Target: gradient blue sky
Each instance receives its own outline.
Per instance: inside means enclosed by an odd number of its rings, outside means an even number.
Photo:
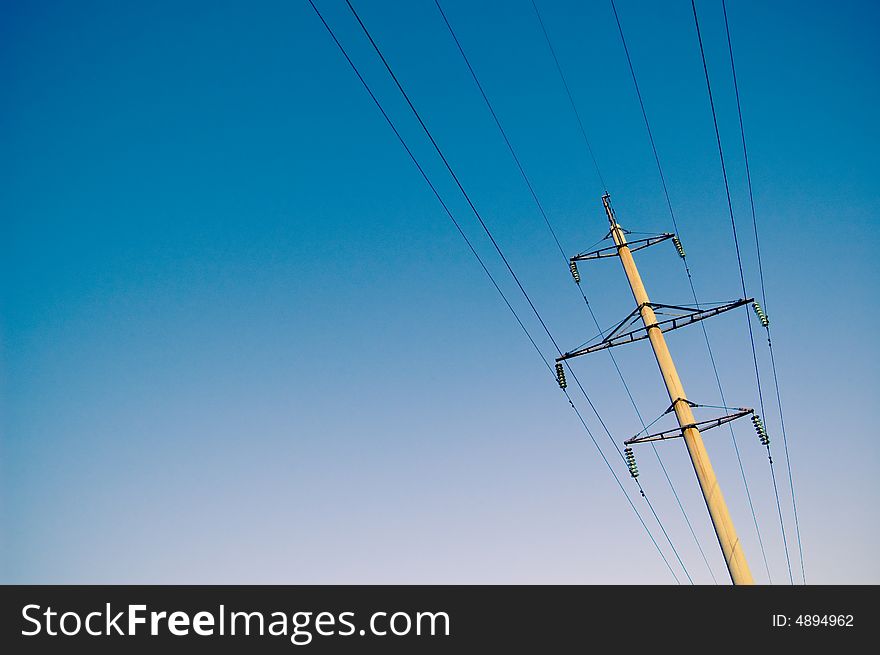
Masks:
[[[3,2],[0,19],[0,170],[2,354],[0,485],[3,583],[673,582],[554,384],[306,2]],[[878,273],[878,4],[871,2],[730,2],[729,11],[749,143],[767,281],[809,583],[879,582],[877,513]],[[429,1],[356,3],[564,348],[595,334],[573,284],[434,7]],[[446,8],[568,251],[581,251],[605,234],[600,192],[529,2],[444,2]],[[699,293],[707,301],[739,297],[738,275],[690,3],[618,2]],[[672,229],[608,2],[540,2],[623,225],[635,230]],[[342,2],[319,4],[531,327],[536,326]],[[753,238],[719,1],[701,0],[699,6],[751,291],[757,289]],[[787,577],[766,458],[748,423],[736,427],[774,582]],[[758,405],[743,318],[728,314],[709,325],[730,405]],[[718,429],[705,437],[756,577],[767,580],[728,432]],[[605,355],[574,364],[619,443],[639,426]],[[712,581],[650,452],[638,451],[643,483],[696,582]],[[719,580],[725,573],[682,442],[658,446]],[[709,404],[719,401],[698,327],[668,338],[691,398]],[[616,263],[581,266],[586,290],[603,325],[613,325],[633,305]],[[616,350],[645,417],[655,418],[669,403],[646,344]],[[674,249],[663,245],[638,258],[656,302],[687,303],[689,291]],[[778,419],[769,408],[767,421],[784,478]]]

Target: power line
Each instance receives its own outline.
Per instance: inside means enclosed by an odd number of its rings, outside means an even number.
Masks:
[[[446,204],[378,99],[341,43],[312,0],[308,0],[310,5],[390,127],[423,178],[466,243],[470,251],[478,261],[482,269],[498,292],[541,359],[552,375],[553,369],[494,278]],[[617,484],[661,558],[677,583],[681,583],[668,560],[639,512],[624,488],[617,475],[576,406],[566,391],[566,398],[602,458]]]
[[[309,0],[312,7],[356,75],[375,104],[422,177],[427,184],[471,252],[514,317],[531,344],[552,374],[554,369],[550,364],[524,324],[503,291],[453,214],[434,185],[380,102],[337,37],[313,2]]]
[[[687,569],[677,551],[670,537],[648,497],[644,491],[640,482],[634,476],[634,480],[641,494],[645,499],[647,504],[671,548],[675,556],[689,581],[693,584],[693,581]],[[593,412],[597,418],[616,451],[624,462],[626,461],[624,456],[618,449],[617,445],[614,441],[610,431],[588,394],[573,370],[569,361],[566,361],[571,375],[581,392],[584,396]],[[562,355],[561,350],[558,354]]]
[[[435,0],[435,4],[477,87],[483,100],[491,115],[516,165],[519,172],[555,243],[564,262],[568,265],[568,258],[541,202],[491,102],[457,35],[439,1]],[[697,546],[713,580],[717,583],[714,574],[682,504],[656,446],[652,444],[655,455]],[[607,350],[620,380],[643,428],[645,424],[632,393],[612,352]],[[578,290],[597,328],[602,329],[582,287],[578,283]]]
[[[659,175],[666,202],[675,232],[681,235],[671,201],[670,195],[640,88],[619,15],[614,0],[610,0],[611,6],[638,100]],[[772,578],[761,533],[744,466],[732,425],[728,425],[729,432],[738,464],[761,553],[768,579],[772,582]],[[700,324],[722,405],[727,404],[717,365],[711,345],[706,325],[702,321]],[[682,260],[695,304],[700,307],[691,271],[687,260],[684,256]]]
[[[601,456],[606,466],[612,474],[617,484],[633,511],[636,515],[671,574],[678,584],[681,584],[679,579],[659,545],[630,498],[605,454],[599,446],[592,432],[587,425],[580,412],[575,405],[567,391],[563,390],[570,405]],[[642,492],[642,496],[646,499],[648,505],[659,525],[659,520],[644,492]]]
[[[662,186],[673,225],[676,233],[680,234],[677,224],[671,202],[665,176],[663,172],[655,142],[648,118],[643,99],[635,72],[634,67],[624,35],[622,25],[614,1],[611,0],[611,5],[620,36],[626,58],[634,85],[637,96],[658,170]]]
[[[725,0],[721,0],[731,66],[731,70],[742,142],[744,160],[755,241],[761,291],[761,303],[767,309],[765,284],[752,183],[747,146],[739,91]],[[768,344],[780,421],[790,488],[792,496],[792,502],[803,583],[806,585],[802,543],[800,534],[796,500],[781,398],[778,377],[773,350],[769,322],[766,327]]]
[[[555,64],[578,124],[580,132],[582,136],[598,177],[605,193],[607,193],[607,187],[600,170],[598,163],[575,102],[555,50],[550,39],[549,35],[537,6],[535,0],[531,0],[534,10]]]
[[[743,146],[743,157],[746,169],[746,178],[749,190],[749,202],[752,212],[752,223],[755,233],[755,248],[758,258],[758,275],[761,282],[761,304],[767,307],[767,295],[764,285],[764,266],[761,259],[761,246],[758,236],[758,219],[755,210],[755,198],[752,188],[752,175],[749,165],[749,152],[746,146],[746,132],[743,124],[742,109],[739,97],[739,85],[736,78],[736,65],[733,58],[733,47],[730,36],[730,26],[727,20],[727,5],[725,0],[721,0],[721,9],[724,15],[724,29],[727,34],[727,49],[730,54],[730,71],[733,77],[733,89],[736,96],[736,111],[739,118],[739,128]],[[782,410],[782,398],[779,391],[779,377],[776,372],[776,359],[773,355],[773,341],[770,336],[770,326],[768,322],[767,329],[767,346],[770,352],[770,361],[773,373],[773,381],[776,388],[776,403],[779,410],[779,422],[782,429],[782,441],[785,452],[785,463],[788,470],[788,484],[791,491],[791,503],[794,514],[794,523],[797,539],[801,565],[801,578],[805,585],[807,582],[806,573],[804,569],[804,550],[801,541],[801,531],[797,511],[797,502],[794,491],[794,483],[791,471],[791,462],[788,451],[788,438],[785,431],[785,420]]]
[[[696,7],[695,0],[691,0],[695,25],[705,77],[721,166],[734,242],[742,288],[743,297],[747,297],[746,285],[731,196],[714,101]],[[769,443],[766,444],[767,449],[783,541],[790,582],[793,584],[793,578],[785,528],[772,460]],[[753,357],[759,401],[762,414],[765,414],[764,403],[756,348],[750,315],[746,313],[746,319]]]
[[[346,4],[378,56],[431,143],[441,160],[501,259],[559,355],[562,356],[562,351],[543,318],[504,254],[491,231],[465,189],[445,155],[376,42],[350,1],[346,0]],[[675,547],[640,483],[636,480],[640,493],[644,498],[687,577],[692,582],[691,578]],[[616,450],[618,449],[608,428],[589,396],[571,368],[572,376]],[[617,451],[623,460],[623,454]]]
[[[476,218],[512,277],[555,348],[561,353],[560,348],[534,304],[490,230],[457,176],[455,172],[402,85],[381,50],[350,1],[346,0],[347,5],[367,38],[425,133]]]
[[[439,0],[435,0],[435,4],[473,79],[522,177],[547,227],[550,232],[559,251],[563,258],[568,259],[558,237],[536,192],[525,170],[484,89],[441,5]]]

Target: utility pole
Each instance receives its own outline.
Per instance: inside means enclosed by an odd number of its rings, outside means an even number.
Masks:
[[[733,583],[737,585],[754,583],[742,546],[735,529],[694,417],[691,404],[688,400],[656,316],[627,242],[624,231],[616,221],[610,202],[610,196],[606,193],[602,198],[619,258],[622,264],[669,395],[671,405],[679,424]]]

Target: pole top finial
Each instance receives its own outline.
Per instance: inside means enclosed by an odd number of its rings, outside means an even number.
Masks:
[[[610,203],[610,194],[607,192],[605,192],[602,197],[603,205],[605,209],[607,217],[612,228],[616,225],[616,221],[613,210]]]

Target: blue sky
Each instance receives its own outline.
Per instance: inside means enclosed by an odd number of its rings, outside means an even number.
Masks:
[[[307,3],[6,3],[2,5],[0,143],[2,390],[0,394],[0,503],[3,583],[674,582],[562,396]],[[876,542],[878,349],[875,342],[878,228],[878,10],[873,2],[732,2],[728,6],[747,133],[767,285],[809,583],[880,582],[872,544]],[[434,6],[426,2],[356,4],[561,345],[575,346],[595,334],[571,279]],[[596,179],[530,4],[447,0],[443,4],[568,253],[584,250],[607,231]],[[739,278],[690,3],[618,2],[699,297],[711,302],[739,297]],[[622,224],[634,230],[670,231],[665,201],[608,2],[540,2]],[[552,350],[344,5],[318,3],[549,357]],[[757,269],[720,2],[698,1],[750,291],[757,291]],[[736,430],[774,583],[788,578],[766,458],[747,422]],[[744,319],[727,314],[708,325],[728,403],[758,405]],[[619,444],[640,427],[606,355],[579,359],[574,366]],[[757,580],[767,580],[729,434],[717,429],[705,438]],[[639,450],[640,478],[695,582],[712,582],[655,461]],[[718,579],[725,574],[682,442],[658,446]],[[633,308],[622,274],[613,260],[581,266],[584,287],[603,326],[613,324]],[[689,395],[699,402],[719,402],[699,327],[668,337]],[[646,420],[658,416],[669,403],[645,343],[615,351]],[[639,263],[655,302],[686,303],[690,292],[673,248],[663,245],[640,254]],[[777,417],[767,408],[779,476],[785,477]],[[771,388],[764,342],[758,338],[765,384]],[[588,411],[584,414],[604,446],[611,447]],[[646,506],[623,477],[640,511]]]

